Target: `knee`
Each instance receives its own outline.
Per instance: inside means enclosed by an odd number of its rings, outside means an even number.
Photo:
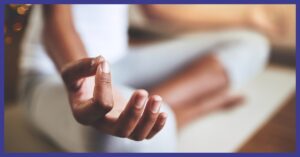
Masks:
[[[244,32],[240,32],[240,39],[243,44],[248,45],[249,51],[248,55],[251,55],[251,58],[255,59],[257,61],[261,64],[263,64],[267,62],[270,52],[270,44],[268,39],[262,34],[257,32],[251,31],[242,31]]]
[[[233,88],[239,88],[245,83],[257,74],[263,70],[267,63],[269,57],[270,51],[270,47],[268,39],[261,34],[255,32],[249,31],[236,31],[234,32],[226,33],[225,36],[230,36],[230,44],[228,44],[222,49],[218,49],[219,53],[218,52],[218,57],[221,62],[226,70],[231,83]]]
[[[235,51],[239,51],[237,52],[233,52],[237,58],[244,62],[244,64],[251,64],[253,67],[253,69],[259,70],[264,68],[268,60],[270,53],[270,44],[268,39],[262,34],[254,31],[244,30],[242,31],[237,31],[233,33],[233,41],[235,38],[237,42],[236,46],[232,46],[236,48]]]

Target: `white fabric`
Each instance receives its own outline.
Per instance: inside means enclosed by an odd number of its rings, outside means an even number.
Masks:
[[[176,151],[176,144],[177,140],[176,131],[176,120],[171,110],[166,105],[164,110],[169,114],[166,128],[153,140],[141,142],[136,142],[101,134],[78,124],[73,118],[68,104],[67,97],[62,81],[57,74],[52,74],[51,77],[41,77],[36,84],[36,88],[31,88],[32,96],[27,98],[30,106],[30,115],[34,123],[40,130],[61,147],[68,151],[88,151],[129,152],[140,152],[144,151],[149,152]],[[123,59],[112,65],[112,75],[114,79],[113,83],[126,87],[121,89],[128,98],[132,91],[125,88],[136,88],[154,85],[176,72],[181,67],[202,56],[212,47],[216,47],[217,44],[226,43],[231,40],[230,36],[227,36],[218,42],[209,42],[219,39],[228,32],[221,32],[214,34],[215,33],[208,34],[188,35],[172,40],[157,44],[153,44],[143,47],[135,47],[130,49],[131,52],[126,55]],[[222,55],[229,59],[225,62],[242,71],[246,71],[251,70],[252,66],[258,64],[255,73],[251,73],[251,77],[261,70],[266,61],[268,51],[261,51],[267,49],[266,42],[252,42],[256,44],[249,47],[247,43],[251,40],[257,41],[262,40],[261,36],[246,32],[241,31],[239,32],[231,32],[240,38],[235,38],[233,46],[227,45],[226,50],[233,53],[225,53],[220,50],[215,52],[222,62]],[[238,53],[244,53],[243,57],[251,59],[251,64],[241,64],[235,60],[244,59],[239,57]],[[265,55],[259,55],[256,53],[262,53]],[[232,66],[224,65],[227,68]]]
[[[187,64],[196,59],[208,53],[215,53],[217,57],[226,70],[232,88],[236,89],[240,88],[254,76],[263,70],[268,60],[269,54],[269,43],[265,37],[257,33],[245,30],[227,30],[225,31],[200,33],[192,33],[179,36],[174,39],[158,42],[144,46],[131,47],[129,50],[130,52],[113,67],[117,72],[113,74],[117,82],[121,81],[126,84],[139,88],[152,86],[152,85],[165,79]]]
[[[100,54],[106,58],[111,63],[113,63],[120,59],[127,51],[128,42],[127,37],[128,18],[127,14],[127,5],[88,5],[84,4],[80,5],[72,5],[72,10],[75,27],[81,38],[90,57],[91,56],[96,56]],[[55,72],[55,67],[47,55],[41,39],[41,34],[43,25],[42,20],[42,5],[35,5],[32,11],[24,38],[21,47],[22,51],[21,64],[21,68],[26,74],[26,71],[31,70],[39,71],[45,73],[50,73]]]
[[[64,87],[63,83],[58,75],[55,75],[50,77],[44,77],[32,92],[32,95],[30,99],[30,105],[29,114],[32,122],[39,130],[56,144],[65,150],[71,152],[87,152],[91,151],[112,152],[172,152],[176,151],[177,138],[176,121],[173,113],[167,105],[165,105],[160,109],[168,114],[166,124],[162,131],[150,140],[139,141],[139,142],[123,138],[119,138],[104,134],[93,129],[93,128],[81,125],[74,119],[68,102],[67,93]],[[132,90],[127,87],[121,87],[122,94],[128,99],[131,94],[132,96]]]
[[[112,70],[113,83],[124,86],[123,91],[127,96],[131,94],[132,90],[124,90],[127,88],[137,88],[151,86],[156,84],[177,72],[181,67],[202,56],[207,53],[212,52],[216,54],[223,65],[228,75],[232,87],[238,87],[243,84],[260,71],[264,66],[268,58],[269,46],[265,38],[258,34],[247,31],[230,31],[202,33],[195,33],[181,36],[174,39],[145,46],[133,47],[129,49],[129,53],[122,57],[127,50],[126,21],[125,6],[112,5],[102,6],[75,5],[74,12],[76,27],[85,44],[90,56],[101,54],[111,62]],[[41,22],[40,11],[37,7],[34,11],[29,25],[29,29],[24,40],[23,49],[22,68],[25,75],[29,71],[40,71],[42,76],[46,73],[47,77],[43,77],[36,76],[39,80],[29,85],[35,85],[27,92],[33,94],[26,98],[30,107],[29,114],[33,120],[33,122],[41,131],[61,147],[68,151],[129,151],[139,152],[144,151],[150,152],[157,151],[175,151],[176,145],[176,121],[172,112],[166,105],[164,108],[169,115],[166,128],[156,137],[151,141],[137,142],[104,135],[93,130],[82,126],[75,122],[70,111],[65,90],[61,80],[55,72],[53,64],[46,55],[41,42],[40,37]],[[99,19],[91,18],[89,16],[99,17]],[[94,12],[101,13],[96,15],[95,16]]]

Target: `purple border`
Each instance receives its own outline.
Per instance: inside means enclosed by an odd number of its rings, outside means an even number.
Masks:
[[[161,153],[149,154],[141,153],[143,154],[131,153],[10,153],[4,152],[4,88],[4,34],[3,30],[4,22],[4,5],[11,3],[20,3],[18,4],[26,3],[39,4],[37,3],[49,4],[53,4],[57,3],[61,4],[66,3],[77,3],[83,4],[92,3],[131,4],[195,4],[199,3],[210,4],[218,3],[225,4],[295,4],[298,2],[294,0],[251,0],[226,0],[228,1],[220,0],[157,0],[104,0],[100,1],[94,0],[0,0],[0,39],[0,46],[1,50],[0,59],[0,88],[1,116],[1,134],[0,138],[1,142],[1,149],[0,156],[18,156],[22,157],[29,156],[42,156],[46,157],[51,156],[100,156],[109,156],[113,157],[122,156],[126,157],[129,156],[146,156],[150,157],[154,156],[168,156],[172,157],[183,156],[219,156],[232,156],[236,157],[243,156],[256,156],[267,157],[280,156],[284,157],[289,156],[300,156],[299,149],[299,136],[296,136],[297,140],[296,144],[297,150],[295,153]],[[296,104],[297,113],[299,113],[299,108],[298,101],[299,93],[296,92]],[[296,114],[296,121],[297,125],[296,129],[299,130],[299,116],[300,115]],[[296,79],[298,75],[298,70],[300,65],[296,63]],[[299,58],[299,53],[297,48],[296,51],[296,57]],[[296,82],[296,91],[299,85]],[[297,39],[297,46],[299,45],[299,41]],[[299,11],[297,11],[297,18],[299,14]],[[298,26],[298,17],[296,23]],[[297,30],[297,36],[297,37],[299,33]]]

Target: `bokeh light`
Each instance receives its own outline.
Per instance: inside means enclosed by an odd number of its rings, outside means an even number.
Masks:
[[[26,5],[23,5],[17,8],[17,13],[20,15],[24,15],[28,9],[29,8],[24,6]]]

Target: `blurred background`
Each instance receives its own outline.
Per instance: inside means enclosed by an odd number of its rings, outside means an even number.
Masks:
[[[240,27],[256,30],[267,36],[271,43],[272,47],[270,61],[267,70],[243,89],[247,96],[254,99],[250,103],[264,106],[263,110],[251,106],[235,110],[228,113],[210,116],[202,121],[196,122],[181,132],[179,139],[179,151],[222,152],[291,152],[295,151],[296,145],[296,130],[295,95],[296,41],[296,5],[146,5],[140,6],[131,4],[129,13],[130,25],[129,33],[130,37],[130,45],[140,45],[158,41],[180,34],[196,31],[205,31],[209,29],[221,29],[226,26],[220,26],[213,28],[207,28],[203,27],[203,23],[217,23],[223,20],[232,20],[232,22],[241,21]],[[27,4],[11,4],[6,6],[5,13],[4,39],[5,43],[5,151],[35,151],[39,152],[48,151],[61,151],[50,143],[44,142],[38,134],[27,125],[20,110],[16,107],[17,101],[19,74],[18,66],[20,53],[20,43],[22,39],[30,12],[33,5]],[[233,135],[236,141],[226,141],[224,134],[205,140],[205,137],[214,126],[220,124],[227,125],[224,132],[233,132],[227,136]],[[244,118],[242,114],[246,111],[252,113],[261,112],[261,116],[254,118],[253,123],[236,126],[235,122],[229,119]],[[201,130],[203,134],[196,137],[190,136]],[[194,143],[195,141],[206,141],[204,144]],[[237,132],[246,127],[247,131]],[[227,130],[232,126],[236,130]],[[22,144],[25,140],[28,144]]]

